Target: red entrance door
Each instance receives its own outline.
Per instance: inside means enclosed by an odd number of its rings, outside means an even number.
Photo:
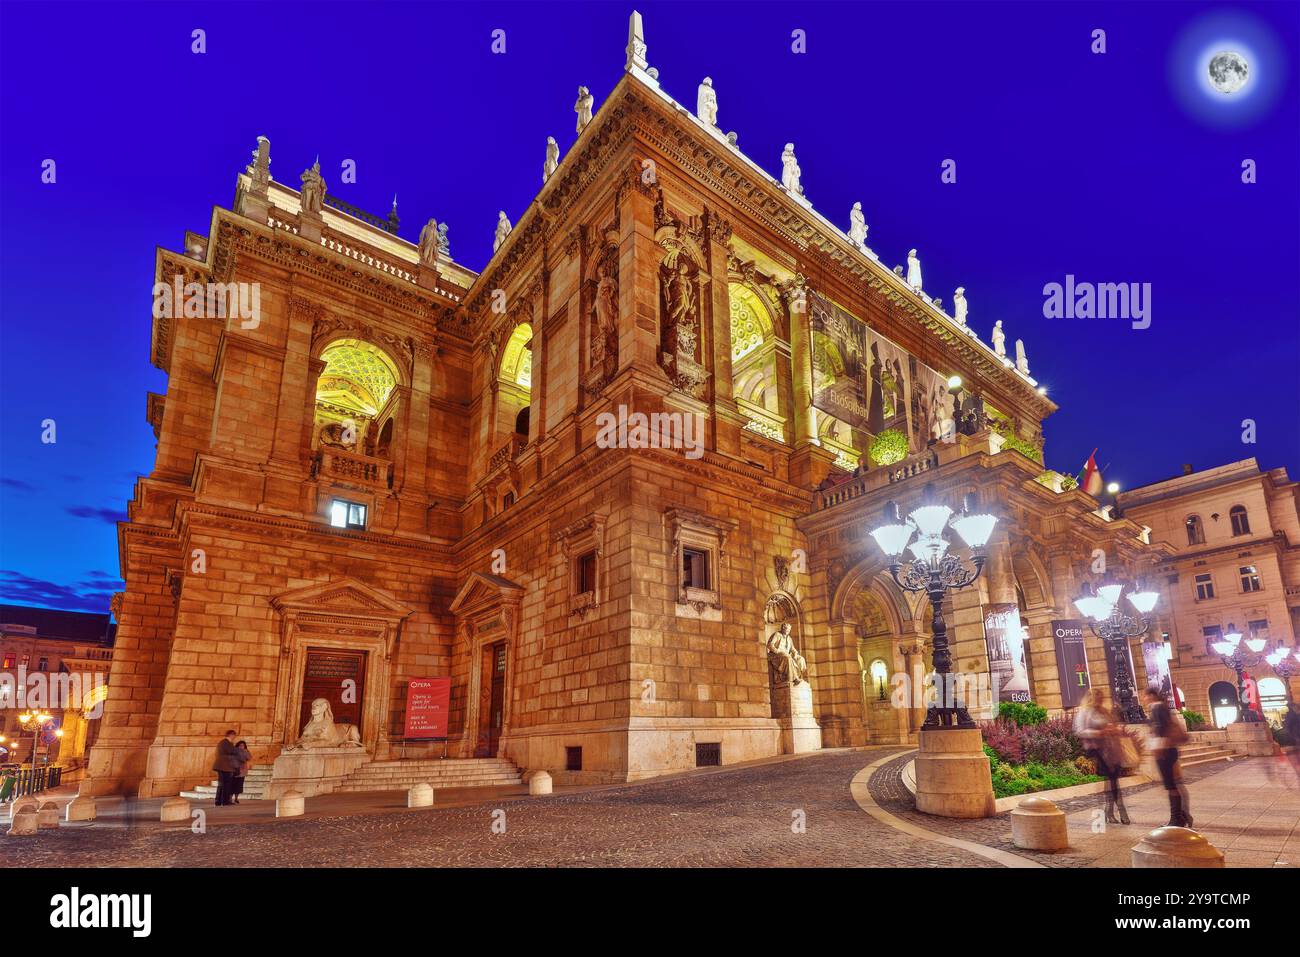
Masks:
[[[360,651],[308,648],[302,691],[302,701],[298,730],[298,734],[310,718],[312,702],[319,697],[329,701],[335,721],[356,725],[362,731],[362,710],[364,695],[366,652]]]

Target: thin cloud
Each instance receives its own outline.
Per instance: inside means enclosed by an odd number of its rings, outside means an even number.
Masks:
[[[0,593],[8,603],[53,608],[61,610],[100,613],[107,613],[113,593],[123,589],[125,583],[100,571],[87,572],[87,579],[69,584],[62,584],[32,577],[13,570],[0,569]]]
[[[92,519],[111,524],[115,524],[121,521],[125,521],[127,517],[124,511],[86,506],[74,506],[65,509],[67,513],[76,517]]]

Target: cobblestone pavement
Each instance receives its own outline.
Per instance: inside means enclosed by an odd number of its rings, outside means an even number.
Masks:
[[[1300,864],[1300,783],[1282,759],[1260,758],[1191,766],[1185,773],[1197,829],[1227,855],[1227,866],[1292,866]],[[974,820],[940,818],[918,812],[902,780],[902,770],[914,755],[909,751],[878,769],[868,788],[876,803],[899,818],[933,832],[1013,853],[1050,867],[1129,867],[1132,846],[1148,833],[1168,822],[1168,801],[1159,781],[1122,790],[1132,822],[1130,826],[1107,825],[1097,820],[1105,798],[1099,793],[1055,801],[1067,815],[1071,848],[1053,853],[1027,851],[1012,844],[1009,814]]]
[[[903,834],[865,814],[852,799],[849,785],[854,774],[889,751],[884,749],[811,755],[786,762],[696,774],[627,786],[541,798],[508,799],[474,806],[217,826],[195,835],[187,827],[105,828],[66,826],[28,838],[0,837],[0,847],[9,866],[278,867],[456,866],[936,866],[993,867],[996,863],[969,853]],[[493,823],[504,821],[505,833],[493,833]],[[800,811],[807,830],[795,832]]]

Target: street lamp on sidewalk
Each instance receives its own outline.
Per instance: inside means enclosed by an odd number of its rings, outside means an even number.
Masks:
[[[32,710],[19,715],[19,722],[25,730],[30,723],[33,733],[33,742],[31,762],[32,770],[35,771],[38,747],[41,730],[44,724],[52,719],[52,715],[38,710]]]
[[[1256,663],[1266,644],[1264,639],[1254,638],[1242,640],[1242,635],[1233,630],[1223,636],[1223,640],[1213,643],[1211,647],[1218,655],[1225,666],[1234,671],[1237,683],[1238,705],[1241,712],[1241,720],[1245,723],[1256,723],[1261,720],[1259,715],[1246,699],[1244,684],[1244,671],[1247,666]]]
[[[949,707],[947,678],[952,664],[942,607],[947,592],[969,586],[979,577],[986,560],[982,550],[988,542],[997,520],[994,515],[973,513],[976,503],[973,493],[966,495],[961,513],[954,518],[952,507],[934,502],[933,487],[926,486],[921,505],[902,520],[896,501],[885,505],[885,524],[871,531],[871,535],[888,558],[891,577],[900,588],[909,592],[925,592],[932,607],[933,667],[940,681],[940,701],[929,705],[922,730],[949,728],[973,729],[977,727],[965,707],[953,700]],[[972,551],[970,562],[947,553],[950,543],[942,534],[949,528],[954,530]],[[904,566],[902,556],[906,548],[914,557]]]
[[[1130,640],[1146,634],[1150,626],[1149,614],[1159,599],[1158,592],[1143,590],[1140,582],[1126,597],[1137,613],[1136,617],[1125,612],[1120,602],[1125,585],[1108,582],[1095,589],[1088,583],[1084,583],[1082,596],[1074,601],[1076,608],[1090,620],[1089,625],[1094,635],[1101,638],[1106,649],[1111,670],[1117,710],[1125,723],[1143,723],[1148,719],[1139,702],[1131,665]]]
[[[1292,703],[1293,699],[1290,683],[1292,678],[1300,673],[1300,650],[1288,649],[1280,645],[1264,657],[1272,669],[1282,680],[1284,685],[1287,701]]]

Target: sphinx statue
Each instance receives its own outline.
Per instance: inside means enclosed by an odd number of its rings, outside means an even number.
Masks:
[[[326,698],[318,698],[313,700],[311,707],[311,717],[303,728],[299,738],[285,751],[301,751],[325,748],[362,748],[358,727],[354,725],[334,722],[331,705]]]

